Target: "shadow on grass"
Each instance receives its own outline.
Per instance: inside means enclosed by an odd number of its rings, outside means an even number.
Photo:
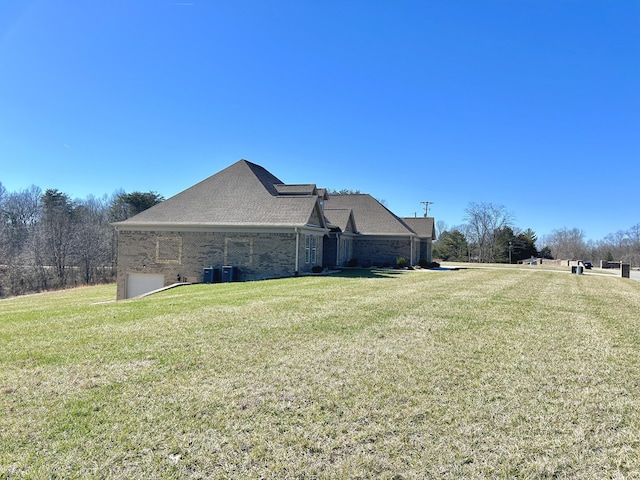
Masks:
[[[402,270],[384,269],[353,268],[344,269],[331,275],[335,277],[348,278],[383,278],[388,279],[406,272]]]

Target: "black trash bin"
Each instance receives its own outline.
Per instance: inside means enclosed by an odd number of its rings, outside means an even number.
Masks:
[[[221,283],[221,272],[220,268],[209,267],[203,269],[203,283]]]
[[[238,271],[237,267],[231,266],[223,266],[222,269],[222,282],[233,282],[238,280]]]
[[[212,268],[204,268],[203,271],[203,283],[213,283],[214,281],[214,269]]]

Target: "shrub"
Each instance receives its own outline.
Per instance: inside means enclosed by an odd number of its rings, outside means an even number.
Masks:
[[[396,266],[399,268],[403,268],[408,266],[408,262],[406,258],[402,257],[398,257],[396,260]]]
[[[312,273],[321,273],[323,271],[323,267],[319,265],[314,265],[311,270],[312,270]]]
[[[358,266],[358,259],[356,258],[352,258],[347,261],[347,266],[350,267],[354,267]]]

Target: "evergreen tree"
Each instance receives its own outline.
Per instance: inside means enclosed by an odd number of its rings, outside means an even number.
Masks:
[[[163,201],[164,197],[156,192],[138,192],[126,193],[123,191],[117,193],[112,201],[109,211],[109,219],[113,222],[123,221]]]
[[[40,257],[45,262],[39,262],[42,266],[52,266],[60,286],[64,286],[67,267],[67,262],[73,236],[74,212],[74,206],[67,195],[55,189],[47,189],[42,197],[42,217],[40,225],[41,247],[36,253],[36,257]]]
[[[450,231],[445,231],[440,234],[438,240],[434,243],[432,257],[446,261],[468,261],[468,244],[465,235],[457,229]]]

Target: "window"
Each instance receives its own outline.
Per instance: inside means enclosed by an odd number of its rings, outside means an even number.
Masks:
[[[311,263],[312,264],[317,264],[317,251],[318,237],[314,236],[306,235],[305,238],[305,263],[307,264]]]
[[[317,262],[317,241],[318,237],[314,236],[311,239],[311,263],[316,264]]]

